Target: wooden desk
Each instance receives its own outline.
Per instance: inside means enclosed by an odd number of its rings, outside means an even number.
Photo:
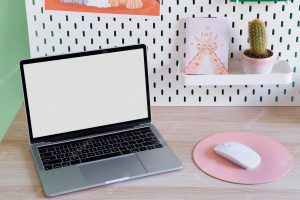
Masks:
[[[140,200],[145,199],[149,200],[204,199],[213,199],[248,200],[252,199],[259,200],[273,200],[282,199],[287,200],[300,199],[300,107],[258,108],[228,107],[155,107],[152,114],[154,123],[167,141],[174,150],[184,165],[184,170],[123,182],[103,187],[99,187],[52,198],[56,199],[100,199],[115,200],[119,199],[134,200]],[[258,133],[272,138],[280,142],[287,147],[294,157],[294,168],[288,175],[274,182],[260,185],[241,185],[228,183],[209,177],[197,168],[192,159],[191,153],[195,144],[200,140],[215,133],[225,131],[246,131]],[[0,199],[45,199],[44,194],[31,155],[28,145],[28,135],[23,107],[16,117],[6,136],[0,144]]]

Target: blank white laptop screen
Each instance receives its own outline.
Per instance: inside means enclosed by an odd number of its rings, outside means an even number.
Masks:
[[[144,119],[148,117],[146,84],[143,49],[131,50],[95,55],[29,64],[24,65],[24,71],[31,122],[33,138],[35,138],[84,129],[130,121],[140,119]]]

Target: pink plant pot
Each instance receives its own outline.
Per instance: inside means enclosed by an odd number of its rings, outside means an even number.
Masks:
[[[244,54],[243,53],[242,64],[244,72],[244,73],[249,74],[267,74],[271,73],[272,70],[274,65],[275,57],[273,53],[272,56],[271,56],[267,58],[252,58]]]

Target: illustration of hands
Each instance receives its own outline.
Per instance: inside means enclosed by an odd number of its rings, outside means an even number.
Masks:
[[[134,9],[141,8],[143,7],[143,3],[142,0],[127,0],[126,3],[126,8],[130,9]]]
[[[113,7],[117,7],[121,5],[125,5],[127,7],[125,8],[131,9],[135,9],[144,7],[143,6],[143,1],[141,0],[109,0],[109,4]]]
[[[196,55],[189,63],[186,67],[186,73],[189,74],[195,74],[198,72],[205,57],[207,55],[209,59],[215,73],[215,74],[222,75],[227,74],[227,71],[224,65],[218,57],[216,53],[218,46],[217,40],[218,36],[216,33],[215,35],[211,32],[202,32],[200,38],[196,36],[195,37],[196,43],[196,47],[198,51]]]
[[[113,7],[118,7],[120,4],[120,0],[109,0],[109,4]]]

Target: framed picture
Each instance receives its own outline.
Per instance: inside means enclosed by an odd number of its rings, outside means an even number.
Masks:
[[[107,14],[112,14],[135,15],[160,16],[160,0],[45,0],[45,6],[46,10],[70,11],[81,12],[87,12]]]
[[[228,68],[229,39],[229,24],[226,19],[210,18],[188,18],[186,24],[187,22],[186,36],[187,40],[186,45],[186,55],[185,70],[186,74],[212,74],[223,75],[227,74]]]

